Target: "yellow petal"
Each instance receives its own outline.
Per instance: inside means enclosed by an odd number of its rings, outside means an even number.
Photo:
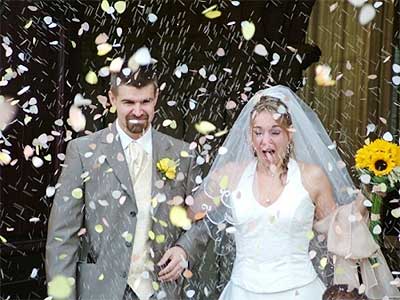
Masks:
[[[101,273],[98,278],[99,282],[100,281],[104,280],[104,276],[105,277],[103,273]]]
[[[153,231],[149,231],[148,234],[149,238],[152,240],[156,239],[155,238],[155,233]]]
[[[122,236],[125,240],[127,242],[132,242],[133,238],[133,235],[132,234],[128,232],[124,232],[122,235]]]
[[[74,198],[77,199],[81,199],[83,196],[83,192],[81,188],[74,188],[76,189],[72,190],[72,193],[71,193]]]
[[[256,30],[254,23],[249,21],[243,21],[241,24],[241,28],[243,36],[246,40],[249,40],[254,36],[255,32],[255,28]]]
[[[86,74],[85,78],[86,82],[92,85],[93,85],[97,84],[98,80],[96,73],[92,71],[90,71]]]
[[[159,224],[164,227],[168,227],[168,225],[165,221],[161,220],[159,220]]]
[[[160,290],[158,289],[160,288],[158,283],[154,281],[153,280],[152,285],[153,289],[156,291]]]
[[[7,165],[11,162],[11,158],[9,154],[4,152],[0,151],[0,165]]]
[[[33,22],[31,18],[27,23],[28,24],[25,24],[24,28],[26,29],[30,28]]]
[[[0,235],[0,242],[5,243],[7,243],[7,239]]]
[[[98,233],[102,233],[104,230],[103,226],[101,224],[97,224],[96,226],[95,224],[95,231]]]
[[[214,11],[210,11],[205,14],[205,18],[206,17],[210,19],[214,19],[220,17],[222,15],[221,11],[217,10],[212,10]]]
[[[28,115],[26,115],[24,119],[24,124],[27,125],[32,119],[32,117]]]
[[[110,108],[109,112],[110,110],[110,114],[111,112],[112,114],[116,113],[116,108],[114,105]]]
[[[188,157],[189,157],[189,153],[186,151],[181,151],[180,154],[180,156],[185,158]]]
[[[156,241],[159,245],[160,244],[165,242],[165,235],[161,234],[159,235],[157,235],[156,237]]]
[[[106,12],[108,12],[108,11],[110,7],[109,2],[107,0],[103,0],[101,4],[101,9]]]
[[[158,203],[158,202],[156,197],[153,197],[151,200],[151,204],[154,209],[157,205]]]
[[[170,125],[171,130],[172,129],[176,129],[177,127],[177,122],[174,120],[173,119]]]
[[[200,133],[204,135],[206,135],[215,130],[216,129],[215,125],[214,125],[210,122],[206,121],[202,121],[196,124],[195,125],[195,129]]]
[[[169,217],[171,222],[174,226],[181,227],[185,227],[190,221],[187,216],[187,212],[186,209],[181,206],[173,206],[170,211]]]
[[[97,46],[97,55],[99,56],[103,56],[109,53],[112,49],[112,45],[107,43],[104,43]]]
[[[117,13],[122,14],[126,9],[126,2],[124,1],[117,1],[114,5],[114,7],[117,12]]]
[[[314,238],[314,232],[312,231],[308,231],[307,234],[306,233],[308,239],[311,240]]]
[[[48,295],[54,298],[55,299],[66,299],[70,296],[72,292],[72,288],[69,281],[67,277],[59,275],[58,275],[51,280],[48,285]]]
[[[325,269],[326,265],[327,267],[327,262],[328,262],[326,257],[323,257],[320,261],[320,267],[321,269]]]
[[[228,176],[224,175],[221,179],[219,184],[221,189],[227,189],[229,181]]]

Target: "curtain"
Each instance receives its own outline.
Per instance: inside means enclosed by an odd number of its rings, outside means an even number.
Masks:
[[[312,12],[307,37],[310,43],[315,43],[322,49],[321,64],[327,64],[332,68],[331,72],[333,79],[337,78],[336,84],[331,87],[319,87],[315,82],[315,68],[311,67],[307,72],[307,80],[302,95],[318,113],[331,136],[337,142],[342,155],[348,166],[352,166],[354,162],[354,153],[363,143],[366,136],[366,127],[368,123],[375,123],[381,131],[395,130],[399,128],[387,128],[393,125],[394,112],[391,108],[393,100],[392,94],[393,88],[391,84],[392,72],[391,66],[394,62],[393,28],[395,12],[395,3],[391,0],[382,0],[383,4],[377,9],[375,18],[367,25],[362,26],[358,20],[360,9],[355,7],[347,1],[323,0],[325,1],[317,1]]]

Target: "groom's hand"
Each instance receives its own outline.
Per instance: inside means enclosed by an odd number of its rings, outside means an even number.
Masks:
[[[173,281],[178,279],[183,270],[187,268],[188,264],[187,259],[187,255],[184,249],[178,246],[174,246],[166,251],[161,259],[156,266],[162,267],[161,271],[158,274],[160,281]],[[165,267],[162,266],[165,265]]]

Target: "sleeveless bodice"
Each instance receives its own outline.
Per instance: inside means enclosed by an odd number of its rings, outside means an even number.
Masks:
[[[249,165],[245,170],[240,180],[238,187],[233,193],[233,213],[235,224],[236,257],[231,279],[234,283],[248,290],[255,292],[276,292],[302,286],[314,280],[317,276],[309,256],[309,243],[312,236],[312,228],[315,208],[309,195],[303,186],[299,167],[295,160],[289,160],[287,182],[280,196],[270,206],[265,207],[258,203],[254,196],[252,188],[256,169],[256,161]]]

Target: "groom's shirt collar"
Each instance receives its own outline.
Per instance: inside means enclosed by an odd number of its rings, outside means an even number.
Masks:
[[[127,134],[124,131],[120,126],[118,120],[116,120],[116,129],[119,135],[122,147],[125,152],[127,151],[130,143],[134,142],[138,143],[150,156],[152,153],[152,127],[150,126],[143,136],[136,140],[133,139]]]

